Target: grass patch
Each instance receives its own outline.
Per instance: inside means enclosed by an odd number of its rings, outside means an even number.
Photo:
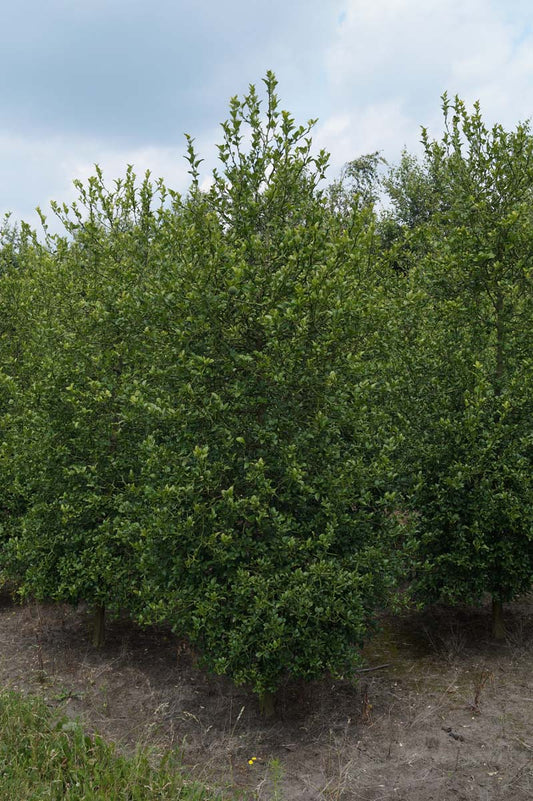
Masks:
[[[0,697],[0,800],[51,801],[108,801],[115,798],[124,801],[177,801],[214,801],[221,798],[216,793],[186,779],[169,753],[157,768],[152,765],[147,751],[140,751],[130,759],[117,753],[115,747],[97,735],[87,735],[78,723],[55,715],[40,698],[25,698],[13,692],[1,692]]]

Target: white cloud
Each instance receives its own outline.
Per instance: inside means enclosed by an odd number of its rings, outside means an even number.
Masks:
[[[130,2],[126,25],[121,9],[126,0],[116,0],[109,12],[99,0],[94,14],[78,3],[70,15],[63,15],[68,0],[54,0],[55,16],[47,17],[37,3],[28,25],[19,5],[10,5],[11,20],[0,55],[13,78],[0,113],[0,184],[4,190],[0,211],[11,209],[16,217],[36,221],[35,206],[47,207],[50,199],[73,200],[72,178],[87,179],[98,162],[110,184],[131,162],[140,178],[147,168],[182,192],[189,183],[182,130],[199,135],[197,150],[206,160],[201,166],[201,185],[207,187],[221,135],[217,122],[227,114],[227,101],[234,92],[243,93],[251,80],[263,94],[261,64],[272,68],[278,74],[281,105],[294,113],[299,123],[319,115],[314,144],[331,152],[333,170],[361,154],[381,150],[389,162],[397,159],[403,146],[414,152],[419,146],[421,124],[435,137],[441,134],[440,94],[459,94],[468,104],[479,98],[485,119],[511,128],[533,113],[533,3],[529,0],[328,0],[295,0],[291,5],[278,0],[250,0],[242,17],[243,0],[233,0],[218,16],[205,15],[194,0],[183,0],[181,13],[171,0],[162,0],[155,18],[140,1]],[[150,28],[151,50],[135,46],[146,34],[146,19],[159,24]],[[105,46],[106,59],[91,62],[93,47]],[[77,72],[63,69],[65,62],[75,66],[78,53],[87,57]],[[39,43],[40,57],[23,49]],[[282,30],[278,19],[286,6]]]
[[[10,211],[14,220],[24,219],[34,227],[40,227],[39,218],[34,208],[38,205],[47,216],[51,231],[58,230],[59,226],[55,221],[49,205],[51,200],[69,203],[78,195],[73,185],[74,178],[85,181],[95,173],[95,163],[102,169],[106,185],[112,188],[114,180],[124,176],[128,164],[132,164],[138,180],[142,180],[148,169],[154,181],[161,177],[170,188],[184,193],[189,185],[188,164],[183,157],[186,149],[184,141],[179,147],[146,146],[137,148],[120,148],[106,146],[104,142],[85,139],[59,137],[43,140],[5,135],[0,135],[0,184],[10,187],[10,206],[0,205],[0,215]],[[204,184],[214,164],[216,139],[221,137],[211,129],[195,145],[200,156],[205,158],[202,172]]]
[[[377,151],[381,151],[385,158],[390,158],[392,153],[395,157],[403,147],[409,145],[411,149],[420,137],[420,129],[416,122],[409,118],[402,109],[400,101],[390,100],[365,106],[331,117],[318,127],[314,139],[315,145],[325,149],[331,153],[330,166],[335,173],[347,162],[361,155]]]
[[[445,89],[451,95],[459,94],[468,104],[479,98],[485,118],[512,128],[519,119],[529,118],[533,110],[533,35],[528,23],[533,23],[533,5],[525,5],[518,0],[410,0],[347,0],[344,15],[327,53],[326,66],[334,113],[321,126],[321,136],[331,149],[352,158],[361,153],[383,148],[386,157],[396,158],[403,145],[416,150],[422,124],[438,137],[441,127],[440,96]]]
[[[70,174],[72,179],[78,179],[85,181],[94,174],[94,166],[95,162],[102,170],[107,183],[125,175],[126,165],[133,165],[135,174],[140,181],[149,170],[153,180],[163,177],[170,187],[175,188],[182,191],[188,185],[187,172],[187,166],[176,148],[168,148],[152,146],[133,148],[123,150],[102,148],[93,153],[93,157],[88,161],[86,152],[75,153],[63,164],[63,168]]]
[[[393,92],[398,90],[398,77],[408,74],[412,81],[403,88],[409,93],[432,75],[439,73],[444,77],[456,74],[466,78],[470,72],[475,76],[491,71],[498,71],[509,56],[515,31],[514,27],[502,17],[495,5],[487,0],[378,0],[372,3],[361,0],[348,0],[345,21],[338,29],[338,35],[329,52],[329,70],[332,83],[342,89],[356,82],[371,86],[385,78]]]

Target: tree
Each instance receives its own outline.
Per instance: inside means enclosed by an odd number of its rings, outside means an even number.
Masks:
[[[140,623],[165,622],[192,640],[211,669],[252,685],[268,711],[274,691],[286,676],[306,678],[349,671],[393,587],[399,568],[394,494],[389,490],[391,438],[383,434],[371,353],[380,334],[375,324],[380,290],[372,264],[373,216],[354,204],[348,221],[336,218],[320,185],[328,163],[326,153],[312,154],[311,122],[301,127],[279,106],[274,75],[267,73],[265,113],[254,86],[242,100],[232,99],[211,189],[204,193],[199,186],[199,159],[188,139],[191,188],[185,198],[159,184],[160,204],[148,178],[138,188],[132,170],[109,191],[99,170],[86,186],[78,182],[79,200],[70,207],[55,206],[67,235],[49,238],[23,288],[31,323],[25,331],[26,382],[11,454],[30,501],[3,553],[4,572],[17,582],[22,595],[91,605],[101,624],[104,608],[125,610]]]
[[[420,568],[415,586],[425,600],[478,601],[486,591],[493,597],[493,629],[495,636],[503,636],[501,603],[530,588],[533,576],[533,507],[531,418],[533,391],[533,362],[529,348],[533,320],[531,258],[533,254],[533,141],[528,124],[521,124],[511,133],[496,125],[489,129],[482,120],[479,104],[470,114],[461,100],[444,98],[445,135],[439,143],[424,135],[426,172],[438,184],[441,195],[426,224],[426,253],[412,266],[397,320],[403,344],[402,412],[406,437],[405,457],[418,468],[412,494],[412,513],[418,517]]]
[[[35,234],[28,225],[12,226],[7,214],[0,229],[0,467],[0,583],[7,579],[5,567],[6,547],[10,539],[16,532],[29,503],[31,491],[24,479],[23,471],[16,466],[17,442],[24,423],[25,409],[24,402],[25,392],[32,378],[32,371],[27,358],[28,333],[32,330],[33,318],[30,312],[32,277],[37,265],[46,255]]]
[[[221,166],[208,193],[198,191],[198,157],[191,146],[189,153],[193,183],[188,197],[173,206],[162,230],[168,252],[160,285],[160,311],[153,335],[153,368],[161,377],[158,402],[151,407],[141,386],[136,398],[157,420],[141,451],[147,490],[145,515],[138,518],[144,576],[142,621],[169,621],[199,647],[209,668],[251,685],[266,704],[285,676],[308,678],[349,670],[374,621],[376,609],[385,604],[397,569],[393,543],[397,529],[387,485],[387,443],[379,440],[365,351],[368,344],[366,314],[372,303],[368,248],[372,235],[366,215],[354,209],[351,237],[331,216],[326,195],[317,187],[326,167],[326,154],[312,155],[308,127],[297,127],[290,115],[278,109],[275,78],[268,74],[265,116],[253,86],[243,100],[233,98],[220,152]]]
[[[392,165],[381,183],[389,204],[381,212],[378,224],[378,229],[385,258],[397,275],[405,275],[414,263],[425,257],[430,246],[428,241],[431,237],[431,226],[437,213],[445,212],[450,192],[446,182],[446,174],[441,170],[435,169],[435,165],[427,158],[420,160],[404,150],[398,165]]]
[[[144,333],[151,285],[155,279],[149,255],[158,221],[151,207],[154,192],[147,178],[139,189],[130,168],[124,181],[118,181],[114,190],[106,190],[100,170],[85,186],[78,182],[79,199],[71,208],[54,206],[65,226],[66,236],[49,236],[23,286],[28,321],[24,330],[24,358],[25,380],[13,429],[11,462],[28,499],[17,534],[8,540],[4,555],[4,572],[17,584],[20,595],[76,603],[84,601],[96,609],[94,643],[100,645],[103,637],[103,609],[130,608],[135,599],[135,551],[128,536],[139,471],[138,446],[145,436],[144,423],[128,400],[149,370],[150,357],[146,352]]]
[[[372,153],[363,155],[345,164],[341,171],[340,177],[331,183],[328,189],[329,202],[332,210],[335,214],[345,218],[349,218],[355,205],[359,209],[371,207],[376,203],[379,198],[382,180],[379,172],[381,166],[387,163],[378,150]]]

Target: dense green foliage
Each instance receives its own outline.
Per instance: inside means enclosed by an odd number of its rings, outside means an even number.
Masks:
[[[25,381],[18,381],[19,413],[10,416],[9,461],[24,488],[26,503],[13,523],[3,551],[4,572],[23,595],[124,610],[141,622],[166,621],[198,646],[208,666],[264,693],[274,690],[286,674],[306,678],[347,671],[395,582],[401,554],[392,548],[398,531],[389,484],[391,437],[374,437],[382,414],[373,404],[370,355],[375,345],[373,298],[377,283],[371,266],[372,216],[368,209],[353,209],[349,234],[319,187],[327,162],[325,154],[311,155],[310,124],[299,128],[287,112],[278,110],[274,76],[267,76],[267,112],[263,115],[253,86],[244,100],[233,99],[212,187],[205,193],[198,190],[196,154],[189,140],[192,187],[183,198],[159,185],[159,196],[147,178],[139,188],[130,169],[124,182],[107,191],[100,173],[79,189],[79,201],[70,208],[57,208],[67,235],[49,238],[21,279],[24,299]]]
[[[360,284],[369,246],[361,217],[359,236],[347,237],[331,217],[315,187],[323,165],[309,156],[309,143],[299,144],[306,132],[270,107],[266,132],[257,152],[239,155],[240,121],[249,122],[252,143],[257,135],[258,105],[253,93],[240,105],[233,103],[233,122],[227,127],[222,159],[225,170],[206,197],[198,196],[185,211],[187,233],[180,250],[188,269],[170,277],[171,302],[161,323],[163,336],[155,350],[155,370],[174,364],[158,401],[158,415],[168,421],[144,447],[146,482],[160,464],[167,465],[158,482],[152,482],[149,510],[143,519],[145,582],[142,595],[151,599],[144,619],[171,619],[199,644],[208,664],[264,691],[273,689],[285,673],[307,678],[346,668],[394,577],[395,561],[384,557],[396,528],[384,508],[393,502],[386,489],[387,457],[373,437],[376,416],[369,409],[369,388],[362,383],[366,368],[360,352],[368,345],[362,320],[371,296],[367,284]]]
[[[53,714],[41,699],[25,699],[14,693],[4,693],[0,697],[0,799],[7,801],[14,799],[49,799],[75,801],[106,801],[119,798],[134,801],[168,800],[173,801],[214,801],[218,796],[196,784],[186,781],[177,765],[173,765],[170,754],[159,768],[152,766],[149,752],[140,752],[130,759],[118,754],[113,746],[97,735],[88,736],[77,722]]]
[[[409,306],[396,315],[408,340],[397,349],[407,382],[401,389],[405,439],[404,453],[414,471],[410,494],[412,514],[417,516],[420,567],[415,587],[426,601],[442,599],[452,602],[477,601],[488,591],[497,601],[508,600],[531,586],[533,571],[533,503],[532,458],[533,367],[531,341],[533,313],[531,260],[533,237],[533,140],[526,124],[507,134],[501,127],[486,128],[477,105],[471,115],[459,99],[452,105],[444,98],[446,132],[441,142],[431,142],[426,135],[424,165],[412,165],[411,177],[402,186],[415,186],[420,221],[406,219],[405,194],[398,196],[399,219],[412,228],[423,229],[423,248],[404,282]]]
[[[301,127],[278,105],[275,76],[267,74],[265,107],[252,86],[244,99],[233,98],[210,189],[200,190],[199,157],[187,138],[191,185],[184,197],[149,178],[138,184],[132,169],[109,190],[98,170],[70,207],[54,207],[66,231],[41,243],[30,230],[4,227],[0,251],[0,395],[1,575],[24,597],[88,603],[98,610],[124,611],[141,623],[166,622],[197,647],[207,665],[266,696],[287,676],[306,678],[349,672],[381,609],[406,577],[421,600],[477,601],[488,591],[499,603],[530,587],[533,577],[531,456],[532,364],[530,350],[533,141],[525,124],[511,134],[484,125],[477,107],[470,115],[459,101],[444,106],[447,131],[441,143],[425,139],[425,158],[419,162],[408,155],[382,179],[383,159],[377,152],[351,161],[338,181],[323,189],[328,155],[312,151],[312,121]],[[375,205],[382,191],[389,193],[389,207],[380,213]]]

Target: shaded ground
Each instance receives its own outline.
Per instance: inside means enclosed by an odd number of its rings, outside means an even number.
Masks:
[[[368,667],[389,666],[359,674],[358,682],[325,680],[305,687],[290,685],[280,693],[277,717],[266,722],[259,717],[257,700],[244,689],[200,671],[190,651],[165,631],[142,631],[120,620],[109,624],[106,648],[97,653],[87,642],[88,620],[85,610],[31,605],[18,608],[5,598],[0,603],[0,685],[43,695],[48,701],[129,750],[139,743],[154,746],[157,752],[176,747],[188,768],[208,785],[243,791],[244,797],[264,801],[402,801],[437,801],[451,798],[457,801],[529,801],[533,796],[533,598],[508,606],[508,639],[502,646],[489,641],[489,610],[435,610],[430,614],[385,620],[382,633],[365,650]]]

